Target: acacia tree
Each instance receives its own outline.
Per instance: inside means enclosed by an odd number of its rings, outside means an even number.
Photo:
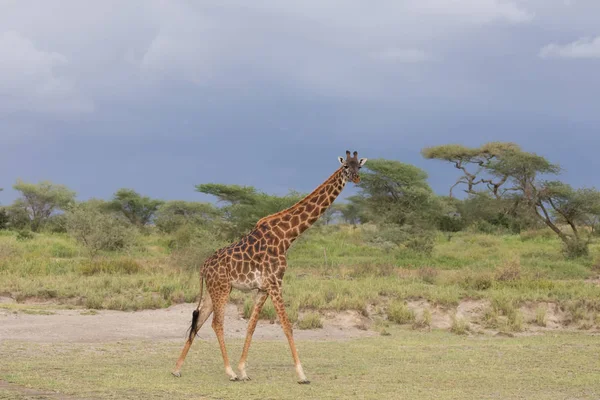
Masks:
[[[43,224],[48,220],[55,211],[64,210],[68,209],[74,203],[76,193],[72,191],[63,185],[57,185],[48,181],[44,181],[37,184],[27,183],[20,180],[12,187],[21,193],[21,197],[16,200],[11,207],[12,211],[15,215],[25,215],[28,217],[30,226],[32,231],[38,231]]]
[[[566,255],[573,256],[588,254],[588,246],[591,235],[582,236],[580,227],[586,226],[592,231],[596,229],[598,216],[600,215],[600,194],[594,189],[574,189],[566,183],[544,180],[542,176],[559,174],[560,166],[551,163],[542,156],[524,151],[516,144],[494,142],[475,148],[458,145],[449,145],[426,148],[422,152],[425,158],[442,160],[450,162],[463,173],[450,190],[461,184],[465,186],[465,192],[471,195],[476,195],[486,191],[499,200],[510,200],[514,207],[523,206],[558,235],[565,245]],[[561,222],[570,227],[571,233],[565,232],[558,227]]]
[[[356,225],[362,222],[368,222],[368,218],[364,214],[364,209],[361,204],[363,197],[359,195],[356,195],[347,197],[347,202],[340,204],[340,211],[341,215],[345,222],[349,224]]]
[[[162,231],[168,233],[174,232],[181,227],[185,225],[202,226],[208,225],[221,215],[220,210],[210,203],[190,202],[177,200],[175,201],[169,201],[160,206],[156,213],[155,224]]]
[[[361,182],[357,185],[360,191],[358,195],[349,198],[350,204],[356,205],[346,217],[359,218],[362,222],[369,221],[378,225],[377,231],[373,233],[372,241],[388,243],[402,244],[414,250],[428,252],[433,249],[433,239],[434,223],[439,207],[437,199],[427,182],[427,176],[426,172],[415,166],[396,161],[381,159],[371,159],[365,167],[366,171],[361,173]]]
[[[297,192],[293,191],[284,196],[271,195],[258,191],[254,187],[248,186],[231,185],[221,184],[201,184],[196,186],[196,191],[217,197],[218,201],[226,204],[219,209],[223,212],[225,223],[221,230],[226,232],[227,239],[231,240],[239,237],[253,228],[256,222],[261,218],[277,212],[289,207],[302,199],[303,195]]]
[[[110,205],[110,208],[121,213],[135,226],[142,227],[148,224],[152,219],[158,209],[164,202],[161,200],[153,199],[147,196],[142,196],[132,189],[121,188],[116,192]]]
[[[392,223],[398,225],[413,224],[418,220],[428,220],[428,214],[432,211],[431,207],[435,201],[435,197],[426,180],[427,176],[426,172],[415,166],[396,161],[381,159],[370,160],[365,172],[361,174],[361,181],[358,185],[360,190],[359,197],[349,199],[353,201],[358,201],[363,206],[367,217],[370,221]]]

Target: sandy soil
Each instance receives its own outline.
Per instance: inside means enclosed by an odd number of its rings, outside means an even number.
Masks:
[[[84,310],[49,310],[53,315],[32,315],[7,309],[0,309],[0,343],[4,340],[14,340],[34,342],[105,342],[125,340],[166,340],[183,341],[190,323],[195,304],[181,304],[164,309],[129,312],[102,310],[93,315],[86,315]],[[341,340],[374,335],[376,332],[363,330],[357,327],[364,323],[363,318],[358,313],[349,311],[340,314],[325,315],[322,329],[306,330],[295,329],[294,336],[300,340]],[[235,305],[229,304],[226,311],[225,328],[226,338],[245,338],[247,321],[241,318]],[[252,338],[259,340],[286,340],[279,324],[261,320]],[[217,339],[211,327],[212,316],[199,331],[199,339]]]

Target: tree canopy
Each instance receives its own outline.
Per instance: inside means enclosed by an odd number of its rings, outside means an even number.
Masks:
[[[558,174],[561,170],[559,166],[536,154],[524,151],[514,143],[504,143],[494,142],[475,148],[456,145],[449,145],[426,148],[422,153],[426,158],[444,160],[452,163],[455,167],[463,172],[451,189],[461,184],[466,186],[465,191],[472,196],[487,191],[498,200],[509,201],[516,206],[523,205],[536,217],[556,233],[566,245],[567,252],[571,255],[587,254],[590,235],[585,242],[581,236],[577,225],[584,225],[594,230],[600,212],[600,194],[594,189],[575,189],[564,183],[554,180],[543,180],[545,176]],[[563,231],[558,224],[567,224],[572,229],[570,234]]]
[[[233,185],[217,184],[198,184],[195,189],[199,192],[212,195],[225,204],[221,209],[227,224],[223,228],[227,233],[228,239],[234,239],[246,233],[251,230],[259,219],[282,210],[291,206],[302,199],[304,196],[297,192],[291,191],[285,196],[270,195],[256,190],[254,187]]]
[[[33,231],[38,231],[54,212],[62,210],[63,211],[74,204],[76,193],[65,186],[54,184],[48,181],[43,181],[37,184],[29,183],[20,180],[12,187],[21,193],[21,197],[17,199],[11,207],[16,215],[27,216],[30,226]]]
[[[395,161],[380,159],[369,160],[365,172],[361,173],[361,181],[358,185],[360,190],[359,197],[350,198],[350,202],[359,203],[363,206],[363,218],[373,221],[383,221],[400,225],[425,217],[426,212],[430,211],[435,196],[427,183],[427,173],[415,166]]]
[[[150,223],[159,206],[165,203],[161,200],[153,199],[147,196],[143,196],[131,189],[122,188],[115,193],[112,201],[110,207],[112,210],[120,212],[133,224],[140,227],[144,226]]]
[[[158,209],[156,213],[155,223],[158,228],[164,232],[170,233],[175,231],[182,226],[188,224],[199,226],[205,226],[212,222],[221,215],[221,211],[213,205],[209,203],[191,202],[177,200],[175,201],[169,201],[161,205]]]

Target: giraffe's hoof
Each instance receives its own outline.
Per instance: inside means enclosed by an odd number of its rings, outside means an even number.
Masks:
[[[240,381],[240,379],[236,376],[231,376],[230,379],[230,381]]]
[[[310,384],[310,381],[306,379],[298,381],[299,384]]]
[[[179,378],[181,377],[181,373],[179,371],[175,371],[170,373],[172,374],[172,375]]]
[[[252,379],[248,376],[243,376],[239,379],[242,381],[249,381]]]

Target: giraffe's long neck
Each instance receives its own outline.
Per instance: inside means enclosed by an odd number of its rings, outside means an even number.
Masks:
[[[312,192],[300,201],[289,208],[261,219],[256,226],[259,227],[264,226],[270,228],[272,232],[286,243],[285,249],[287,249],[296,238],[317,221],[322,214],[328,209],[344,188],[346,181],[342,168],[340,168]]]

